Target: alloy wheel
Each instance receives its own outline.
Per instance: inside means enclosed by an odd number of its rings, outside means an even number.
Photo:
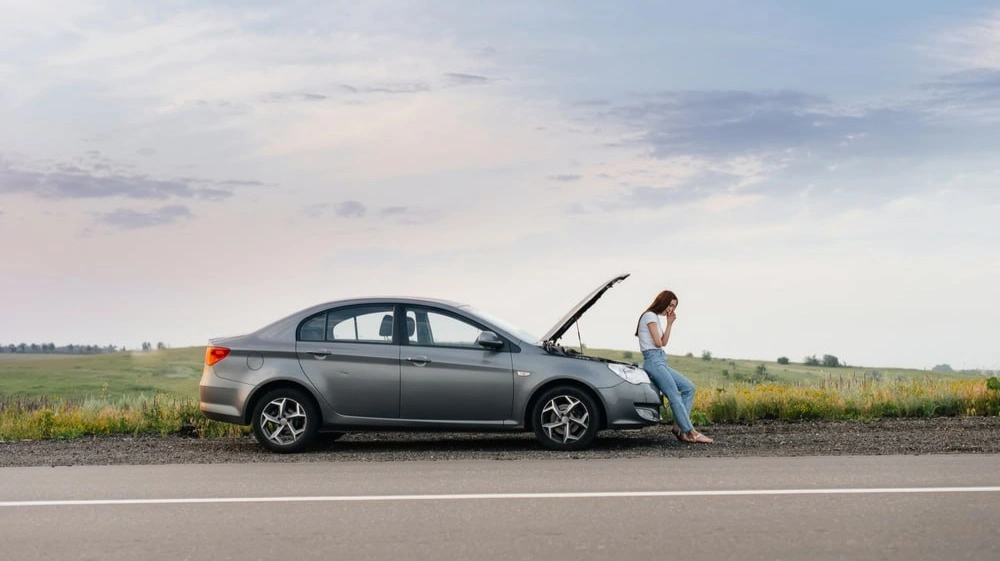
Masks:
[[[270,401],[262,410],[260,416],[260,425],[263,435],[270,441],[280,446],[287,446],[296,442],[306,431],[309,422],[307,413],[303,405],[293,399],[286,397],[282,397]]]
[[[586,405],[581,400],[569,395],[558,395],[549,400],[542,408],[540,422],[545,435],[554,442],[566,444],[580,440],[587,432],[590,425],[591,415]]]

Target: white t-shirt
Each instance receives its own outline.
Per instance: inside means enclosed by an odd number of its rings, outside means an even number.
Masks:
[[[661,348],[659,345],[655,344],[647,324],[655,322],[662,335],[664,328],[662,318],[658,315],[651,311],[647,311],[640,318],[638,329],[638,335],[641,351]]]

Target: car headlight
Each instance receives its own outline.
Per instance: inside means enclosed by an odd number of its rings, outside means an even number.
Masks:
[[[622,364],[608,363],[608,368],[622,379],[630,383],[635,384],[650,383],[650,380],[646,372],[642,369],[630,365]]]

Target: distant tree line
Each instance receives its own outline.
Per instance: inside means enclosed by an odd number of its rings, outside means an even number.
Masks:
[[[63,346],[57,346],[53,343],[41,343],[43,344],[34,343],[28,344],[23,342],[18,344],[0,344],[0,352],[4,353],[63,354],[95,354],[113,352],[119,351],[119,347],[114,345],[70,344]]]
[[[808,366],[821,366],[834,368],[839,367],[847,367],[846,363],[840,361],[837,356],[826,354],[821,360],[814,355],[805,357],[804,364]]]
[[[125,346],[112,345],[70,344],[63,346],[57,346],[53,343],[34,343],[28,344],[23,342],[18,344],[0,344],[0,353],[60,354],[91,354],[112,353],[126,350]],[[169,346],[163,342],[152,343],[143,341],[141,350],[148,351],[155,348],[159,350],[165,349]]]

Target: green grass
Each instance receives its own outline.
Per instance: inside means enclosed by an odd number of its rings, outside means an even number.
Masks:
[[[30,355],[0,361],[0,388],[4,397],[60,398],[74,400],[98,397],[113,399],[164,394],[180,398],[197,399],[204,358],[204,346],[145,352],[124,352],[94,355]]]
[[[240,436],[249,433],[248,427],[212,421],[202,416],[197,400],[164,396],[115,399],[89,398],[83,401],[60,399],[53,401],[44,398],[0,398],[0,441],[30,439],[72,438],[91,435],[132,434],[183,434],[202,437]]]
[[[887,381],[906,380],[975,380],[984,378],[983,374],[954,372],[945,373],[914,369],[893,368],[847,367],[835,368],[797,364],[782,365],[772,361],[765,361],[719,358],[704,360],[699,356],[691,357],[670,355],[668,359],[671,367],[681,372],[698,386],[708,387],[738,381],[735,374],[752,375],[762,363],[771,377],[770,382],[798,385],[818,386],[833,379],[846,379]],[[587,348],[587,354],[620,361],[642,363],[642,354],[637,351],[627,351]],[[729,378],[723,376],[723,371],[729,371]]]
[[[0,395],[11,397],[58,398],[77,400],[98,397],[114,399],[161,394],[182,398],[198,399],[198,385],[203,367],[204,346],[145,352],[128,352],[94,355],[27,355],[5,354],[0,362]],[[669,356],[670,365],[684,374],[700,387],[712,387],[739,381],[737,375],[750,375],[763,363],[770,377],[769,382],[811,386],[816,386],[836,380],[869,380],[884,381],[907,380],[969,380],[982,379],[983,375],[964,373],[942,373],[911,369],[849,367],[831,368],[798,364],[780,365],[775,362],[717,358],[707,361],[697,357]],[[628,362],[641,362],[641,353],[625,351],[604,349],[587,349],[588,354]],[[729,378],[723,377],[723,371],[729,371]]]
[[[0,361],[0,440],[62,438],[104,434],[161,434],[188,433],[206,437],[246,434],[247,428],[207,420],[198,411],[198,385],[203,365],[204,347],[93,355],[45,355],[5,356]],[[889,417],[1000,415],[1000,380],[970,373],[941,373],[909,369],[829,368],[761,361],[671,356],[670,363],[699,386],[692,418],[697,424],[752,421],[762,419],[869,419]],[[601,349],[588,349],[588,354],[630,362],[641,362],[641,353]],[[754,374],[763,363],[769,378],[754,384],[739,379]]]
[[[204,437],[233,436],[247,433],[247,428],[208,420],[200,413],[198,403],[198,386],[203,367],[205,347],[192,347],[144,352],[126,352],[92,355],[5,355],[0,364],[0,440],[70,438],[88,435],[123,434],[164,434],[189,433]]]

